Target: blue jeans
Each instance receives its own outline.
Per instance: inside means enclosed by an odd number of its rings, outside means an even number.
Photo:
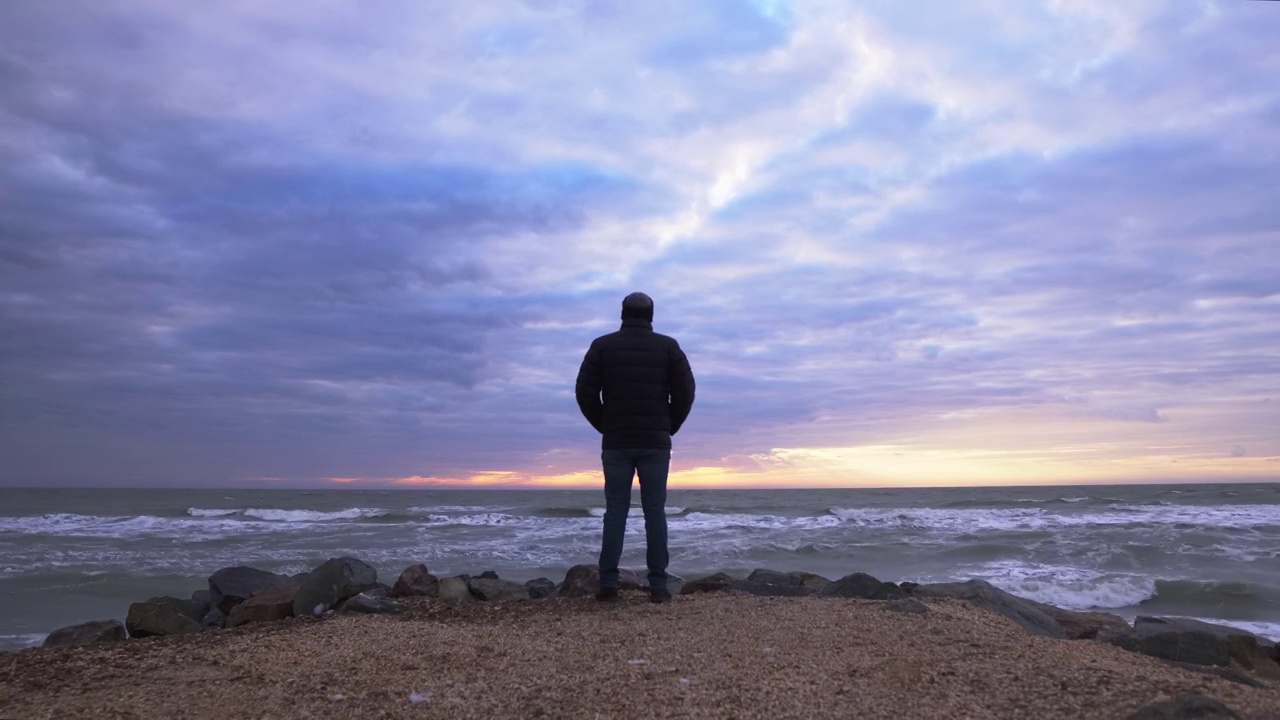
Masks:
[[[619,581],[619,564],[623,547],[627,516],[630,508],[632,481],[638,472],[641,492],[641,503],[645,520],[648,578],[650,590],[667,589],[668,537],[665,506],[670,457],[670,449],[612,449],[601,452],[605,481],[606,510],[604,515],[602,546],[599,562],[600,572],[600,584],[602,588],[617,588]]]

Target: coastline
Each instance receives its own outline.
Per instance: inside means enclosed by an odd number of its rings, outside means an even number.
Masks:
[[[24,650],[0,659],[0,718],[94,717],[626,717],[1127,718],[1143,707],[1191,694],[1213,697],[1247,720],[1280,717],[1280,683],[1260,677],[1247,684],[1185,668],[1096,641],[1052,639],[1031,634],[1009,619],[952,598],[925,598],[926,614],[891,612],[883,601],[808,597],[758,597],[731,591],[678,596],[672,604],[651,605],[640,592],[625,592],[618,604],[575,598],[484,603],[406,597],[407,611],[397,615],[330,615],[251,624],[229,630],[74,647]]]

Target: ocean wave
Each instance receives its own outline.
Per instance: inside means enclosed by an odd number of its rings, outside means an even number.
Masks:
[[[310,510],[269,509],[250,508],[243,511],[244,516],[270,521],[287,522],[322,522],[338,520],[349,520],[365,518],[378,518],[388,514],[388,510],[377,508],[364,508],[355,507],[342,510],[329,512]]]
[[[248,533],[271,533],[289,525],[284,524],[226,518],[164,517],[146,515],[134,516],[95,516],[63,513],[38,516],[0,517],[0,531],[26,535],[50,535],[55,536],[127,539],[147,537],[161,537],[197,541],[239,536]]]
[[[322,522],[385,517],[390,511],[379,508],[363,508],[355,507],[337,511],[323,511],[300,509],[254,508],[233,509],[217,508],[202,508],[190,507],[186,512],[190,517],[209,518],[242,517],[275,522]]]
[[[863,508],[829,507],[827,513],[847,523],[865,527],[924,529],[956,531],[1022,529],[1046,529],[1089,526],[1130,526],[1134,527],[1171,526],[1186,528],[1203,527],[1207,529],[1280,527],[1280,505],[1176,506],[1157,504],[1139,505],[1112,505],[1080,512],[1058,513],[1046,508]]]

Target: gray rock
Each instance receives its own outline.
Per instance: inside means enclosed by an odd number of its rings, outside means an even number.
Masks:
[[[623,568],[619,572],[619,580],[618,589],[621,591],[631,590],[638,591],[647,591],[649,587],[647,576],[647,571],[628,569]]]
[[[1039,608],[1058,623],[1063,629],[1067,639],[1097,639],[1105,628],[1110,628],[1113,634],[1127,634],[1131,627],[1122,617],[1113,614],[1102,612],[1085,612],[1071,611],[1040,603],[1035,603]]]
[[[382,597],[378,597],[365,593],[360,593],[344,601],[339,607],[338,612],[345,614],[398,614],[407,611],[408,607],[402,603]]]
[[[294,615],[300,617],[320,615],[338,606],[341,602],[377,585],[376,569],[360,560],[348,557],[329,559],[309,574],[295,596],[293,609]]]
[[[884,604],[884,609],[886,610],[903,614],[924,615],[929,613],[927,606],[915,598],[899,598],[890,600]]]
[[[300,584],[295,582],[290,577],[245,566],[222,568],[209,577],[210,602],[225,615],[236,605],[246,600],[255,593],[267,589]]]
[[[1171,700],[1155,703],[1142,708],[1130,715],[1127,720],[1240,720],[1240,716],[1228,707],[1216,700],[1202,695],[1185,695]]]
[[[430,574],[426,565],[419,563],[406,568],[401,574],[388,594],[390,598],[409,597],[438,597],[439,591],[439,579],[435,576]]]
[[[966,582],[913,585],[910,589],[910,595],[918,597],[945,597],[965,600],[976,606],[1006,617],[1033,634],[1054,638],[1065,638],[1065,631],[1055,620],[1038,607],[1038,603],[1018,597],[997,588],[983,580],[973,579]]]
[[[468,586],[471,593],[480,600],[490,601],[523,600],[531,599],[528,588],[523,584],[505,580],[482,577],[470,579]]]
[[[481,573],[477,579],[496,580],[500,579],[496,571],[492,570],[486,570]]]
[[[594,596],[599,589],[599,570],[598,565],[581,564],[571,567],[566,574],[565,580],[558,587],[555,594],[558,597],[587,597]]]
[[[867,574],[858,572],[847,575],[823,587],[819,592],[819,596],[887,600],[906,598],[906,594],[900,587],[890,582],[885,582]]]
[[[1280,668],[1269,658],[1272,643],[1244,630],[1237,628],[1188,619],[1140,616],[1135,620],[1134,629],[1137,639],[1137,651],[1164,659],[1201,665],[1225,665],[1234,659],[1243,667],[1271,677],[1280,677]]]
[[[443,600],[466,601],[472,601],[476,599],[471,593],[468,584],[468,576],[463,575],[454,577],[446,578],[440,580],[438,586],[438,597]]]
[[[207,589],[193,591],[190,597],[191,601],[201,605],[205,613],[212,604],[212,592]]]
[[[211,606],[208,612],[202,618],[200,622],[202,630],[207,631],[221,629],[225,627],[228,618],[216,607]]]
[[[734,588],[735,578],[724,572],[718,572],[712,575],[690,581],[683,584],[680,594],[690,594],[726,591]]]
[[[209,608],[208,604],[199,601],[183,599],[170,596],[160,596],[150,598],[145,602],[150,603],[168,604],[180,613],[185,616],[199,622]]]
[[[379,582],[363,591],[362,593],[377,598],[384,598],[388,597],[392,588],[383,583]]]
[[[200,623],[181,612],[173,603],[162,600],[157,602],[139,602],[130,605],[125,625],[130,637],[137,638],[198,633],[201,629]]]
[[[42,647],[63,647],[80,646],[103,642],[121,641],[127,639],[126,626],[117,620],[100,620],[87,622],[58,629],[49,634],[44,641]]]
[[[817,594],[832,581],[828,579],[811,573],[799,572],[784,573],[767,569],[756,569],[745,580],[735,583],[734,588],[753,595],[768,596],[805,596]]]
[[[276,621],[294,616],[294,604],[298,589],[290,586],[267,589],[255,594],[247,600],[233,608],[225,623],[226,627],[231,628],[251,623]]]
[[[528,591],[530,599],[541,599],[549,597],[555,592],[556,587],[554,582],[546,578],[537,578],[524,583]]]

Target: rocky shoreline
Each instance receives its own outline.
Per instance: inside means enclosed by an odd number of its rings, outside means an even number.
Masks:
[[[359,615],[410,616],[425,603],[475,607],[524,607],[594,596],[598,583],[598,568],[588,565],[573,566],[559,583],[545,577],[523,583],[505,580],[493,572],[437,578],[422,564],[407,567],[391,585],[379,582],[375,568],[353,557],[333,558],[309,572],[290,577],[243,566],[220,569],[208,578],[208,587],[197,590],[188,598],[157,597],[132,604],[125,620],[99,620],[60,629],[48,635],[44,648],[130,644],[137,638],[221,634],[226,629],[254,626],[265,628],[284,620]],[[935,584],[892,583],[858,572],[833,580],[810,573],[757,569],[744,578],[721,572],[688,581],[674,579],[671,590],[679,596],[829,599],[830,604],[849,599],[901,616],[927,618],[939,608],[961,603],[1010,621],[1024,633],[1037,638],[1104,645],[1158,660],[1176,669],[1246,687],[1265,690],[1277,699],[1275,717],[1280,717],[1280,651],[1276,644],[1236,628],[1179,618],[1139,617],[1133,625],[1109,613],[1069,611],[1018,597],[980,580]],[[1216,699],[1195,693],[1164,700],[1129,716],[1136,718],[1187,717],[1242,717]],[[640,572],[624,571],[621,584],[624,596],[641,597],[648,585]],[[45,651],[28,649],[18,655]]]

